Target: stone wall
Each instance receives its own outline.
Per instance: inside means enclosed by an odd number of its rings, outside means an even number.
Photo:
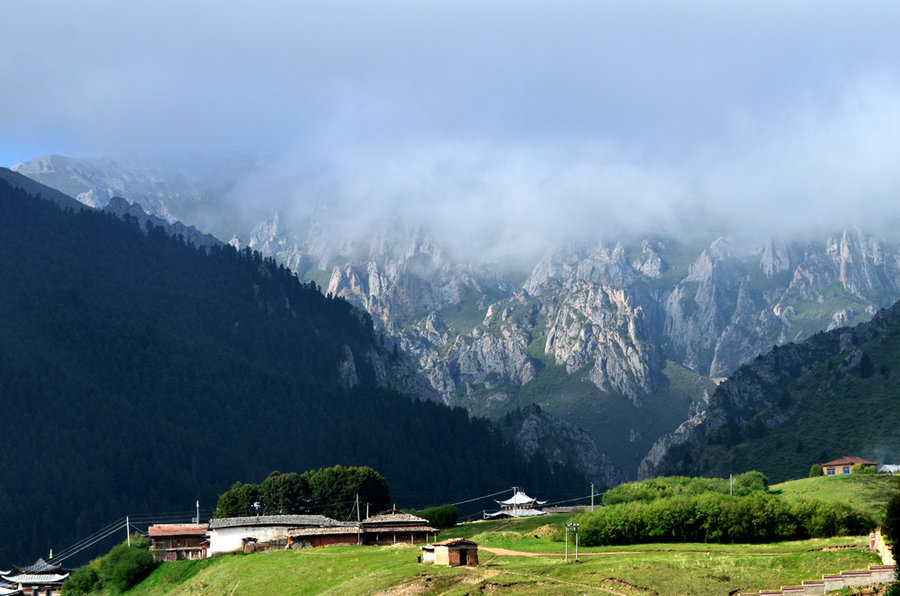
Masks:
[[[803,596],[817,596],[836,590],[847,588],[869,587],[888,584],[895,580],[896,569],[895,565],[872,565],[866,570],[854,570],[846,571],[836,574],[825,574],[821,580],[804,580],[801,585],[789,586],[783,586],[779,589],[740,593],[740,596],[775,596],[780,595]]]

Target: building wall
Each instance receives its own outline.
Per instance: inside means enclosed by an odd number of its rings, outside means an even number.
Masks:
[[[336,545],[358,545],[358,539],[356,534],[338,534],[336,535],[322,535],[303,537],[303,539],[308,540],[313,547],[329,546]]]
[[[208,532],[210,544],[207,556],[213,556],[217,554],[241,551],[243,547],[242,538],[255,538],[260,542],[268,542],[272,540],[288,539],[288,526],[250,527],[242,526],[236,527],[210,529]]]
[[[400,543],[416,544],[420,543],[424,544],[429,542],[429,533],[420,531],[409,531],[399,530],[394,532],[369,532],[364,534],[363,540],[364,544],[371,545],[388,545]]]
[[[838,574],[824,575],[821,580],[804,580],[800,586],[784,586],[780,589],[768,590],[757,592],[743,592],[738,596],[757,596],[763,594],[767,596],[788,595],[816,596],[840,589],[870,587],[888,584],[894,581],[896,568],[892,566],[885,566],[871,565],[868,570],[861,570],[845,571]]]
[[[445,546],[435,546],[434,555],[434,565],[460,566],[460,550],[467,550],[467,560],[466,565],[478,565],[477,547],[467,548],[453,548]]]
[[[449,549],[445,546],[436,546],[434,550],[434,565],[443,565],[450,566]]]

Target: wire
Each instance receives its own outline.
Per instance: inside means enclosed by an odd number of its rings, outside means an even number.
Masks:
[[[505,489],[495,493],[487,495],[458,502],[450,504],[453,506],[460,505],[499,495],[505,493],[510,489]]]

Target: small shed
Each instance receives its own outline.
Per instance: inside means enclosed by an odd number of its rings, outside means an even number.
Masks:
[[[435,543],[433,544],[434,550],[434,564],[451,566],[478,565],[478,546],[475,542],[462,538],[454,538]]]

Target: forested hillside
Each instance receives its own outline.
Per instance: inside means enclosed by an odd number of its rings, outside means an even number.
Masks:
[[[900,463],[900,436],[896,431],[900,408],[900,303],[877,313],[870,322],[818,334],[803,342],[778,347],[741,368],[717,389],[705,411],[684,424],[674,433],[660,440],[642,464],[644,476],[679,474],[721,476],[753,469],[760,470],[775,481],[806,477],[812,464],[825,462],[846,455],[854,455],[882,463]]]
[[[236,480],[261,482],[271,470],[298,471],[337,464],[372,466],[389,480],[392,499],[408,505],[432,505],[521,485],[544,498],[583,492],[583,478],[560,466],[553,475],[539,456],[527,464],[488,422],[469,419],[465,411],[414,400],[376,385],[393,356],[378,343],[369,316],[342,299],[323,296],[314,283],[302,284],[285,268],[254,253],[226,247],[198,249],[164,233],[91,210],[67,211],[0,180],[0,395],[4,428],[0,447],[0,561],[25,562],[67,546],[123,514],[188,510],[196,498],[209,505]]]

